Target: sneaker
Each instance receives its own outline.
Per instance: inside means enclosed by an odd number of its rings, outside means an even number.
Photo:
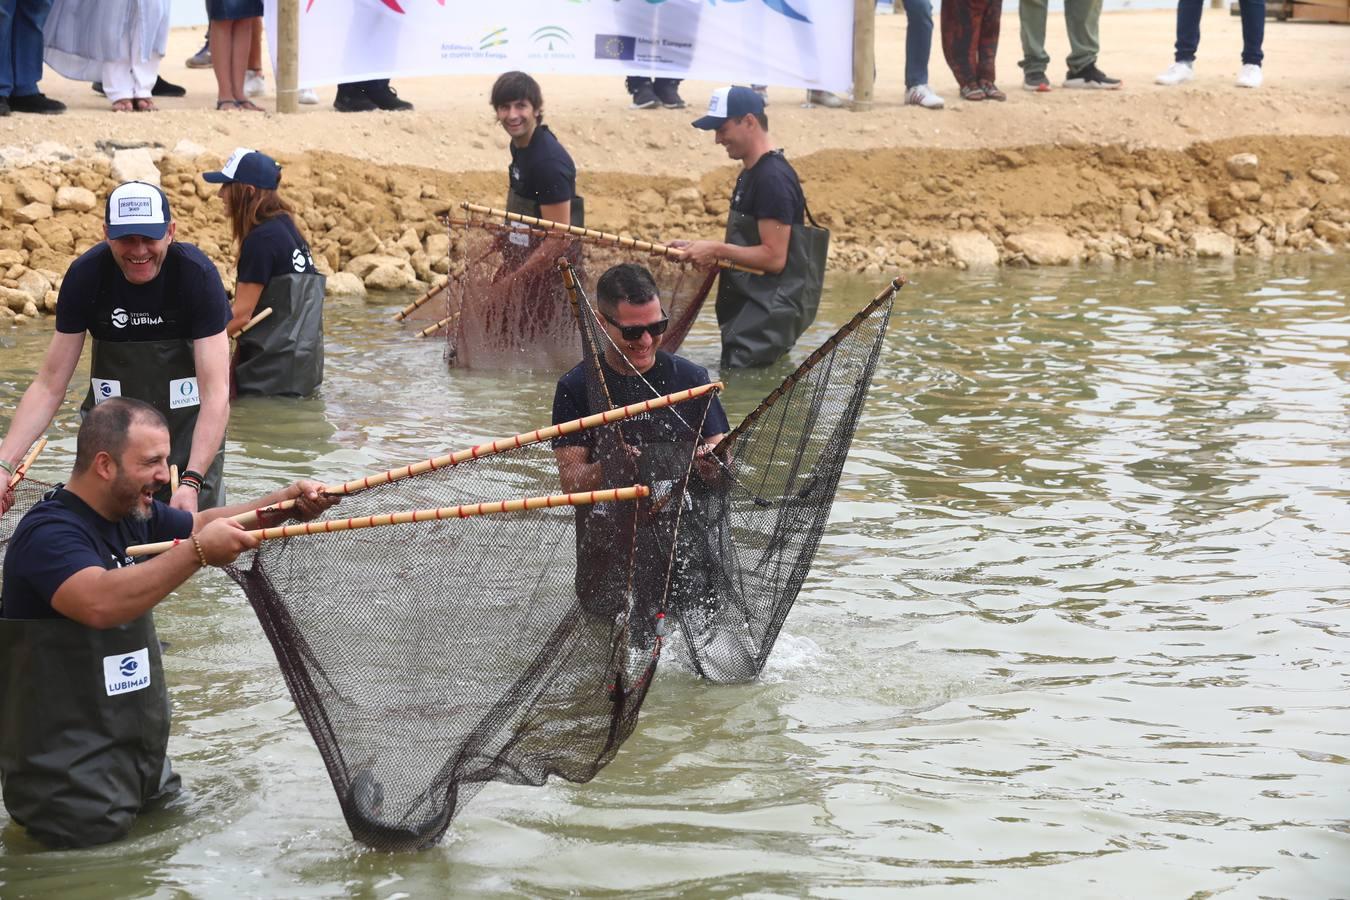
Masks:
[[[0,97],[0,117],[6,117],[10,115],[11,111],[7,97]]]
[[[1261,66],[1256,64],[1243,64],[1236,79],[1236,86],[1247,88],[1259,88],[1263,82],[1263,71]]]
[[[921,84],[908,89],[904,101],[906,105],[916,105],[928,109],[942,109],[945,105],[945,101],[926,84]]]
[[[1099,70],[1095,64],[1090,64],[1078,70],[1070,70],[1067,75],[1062,87],[1074,89],[1119,89],[1122,84],[1121,80],[1109,77]]]
[[[51,115],[63,113],[66,109],[66,105],[60,101],[48,97],[40,92],[34,94],[22,96],[9,96],[9,107],[14,112],[18,112]]]
[[[344,92],[339,90],[333,104],[335,110],[342,112],[360,112],[373,111],[379,108],[372,99],[367,96],[363,90]]]
[[[306,88],[298,90],[297,99],[298,104],[311,105],[319,104],[319,99],[317,93],[312,89]]]
[[[1024,74],[1023,85],[1023,90],[1030,92],[1034,92],[1044,93],[1052,91],[1052,85],[1044,72],[1028,72]]]
[[[100,81],[91,83],[92,90],[97,94],[102,96],[106,96],[102,82]]]
[[[662,106],[667,109],[682,109],[686,107],[686,102],[679,96],[677,84],[663,82],[651,89]]]
[[[246,96],[251,97],[261,96],[265,93],[266,87],[265,79],[260,71],[256,70],[247,70],[244,82],[244,91]]]
[[[186,67],[196,69],[212,68],[212,60],[208,40],[197,53],[187,59],[185,62]]]
[[[1155,78],[1155,83],[1170,86],[1181,84],[1193,80],[1195,76],[1192,62],[1178,62],[1171,63],[1168,69]]]
[[[632,96],[631,109],[650,109],[655,108],[661,104],[661,102],[651,85],[642,85]]]
[[[157,79],[151,90],[152,96],[171,97],[182,97],[186,95],[186,89],[181,86],[168,82],[161,77],[157,77]]]
[[[821,90],[807,90],[806,105],[810,106],[815,105],[823,106],[827,108],[841,108],[845,106],[845,101],[833,92]]]
[[[410,102],[399,98],[396,90],[387,84],[381,84],[376,87],[366,89],[365,94],[379,109],[390,111],[410,111],[414,109],[414,105]]]

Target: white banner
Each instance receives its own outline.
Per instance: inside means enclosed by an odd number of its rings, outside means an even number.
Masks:
[[[849,92],[852,79],[853,4],[842,0],[300,0],[300,88],[388,77],[458,74],[494,74],[515,69],[538,73],[640,75],[695,78],[725,83],[758,83]],[[275,49],[275,3],[266,4],[269,45]]]

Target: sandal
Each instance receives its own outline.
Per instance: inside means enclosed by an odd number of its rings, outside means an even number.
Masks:
[[[960,88],[960,96],[963,100],[972,101],[982,101],[986,99],[986,94],[984,89],[978,84],[971,84]]]
[[[217,101],[216,110],[234,110],[239,108],[237,102],[233,99],[223,99]]]
[[[111,106],[112,111],[117,112],[128,112],[133,111],[134,107],[133,101],[127,97],[113,102]]]
[[[265,110],[248,99],[244,100],[236,100],[235,103],[237,108],[241,110],[265,112]]]
[[[156,106],[150,98],[134,98],[132,102],[134,110],[138,112],[142,112],[149,111],[149,112],[158,111]]]
[[[993,82],[984,82],[980,85],[985,95],[986,99],[997,101],[1006,101],[1007,97]]]

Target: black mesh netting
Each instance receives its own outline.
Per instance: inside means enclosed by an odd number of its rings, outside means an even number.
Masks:
[[[701,460],[694,467],[680,524],[667,608],[683,639],[680,646],[697,672],[712,681],[733,682],[751,680],[761,672],[814,559],[880,353],[895,293],[902,282],[897,280],[811,355],[716,448],[715,461]],[[577,308],[586,346],[594,408],[627,404],[655,395],[643,379],[615,377],[611,369],[603,381],[591,344],[602,348],[609,340],[583,295]],[[607,359],[623,360],[616,348]],[[627,392],[615,395],[616,385]]]
[[[14,488],[14,502],[10,509],[0,516],[0,574],[3,570],[3,561],[14,532],[23,516],[47,493],[56,486],[25,476]]]
[[[669,448],[648,499],[270,540],[227,570],[247,594],[271,642],[292,695],[323,757],[354,837],[378,849],[427,847],[441,837],[457,810],[488,781],[541,785],[549,775],[585,782],[610,760],[633,729],[660,651],[666,578],[695,442],[671,431],[665,435]],[[328,517],[346,517],[560,493],[560,475],[553,449],[546,441],[348,495]],[[587,431],[579,439],[591,447],[602,488],[637,484],[626,464],[624,422]],[[701,422],[708,400],[701,398],[679,404],[680,416]]]
[[[473,217],[451,223],[451,267],[446,287],[407,318],[423,323],[443,321],[450,366],[481,369],[542,369],[561,372],[574,366],[581,354],[577,328],[555,266],[556,257],[564,256],[573,263],[584,287],[593,289],[595,280],[611,266],[624,262],[640,262],[651,270],[671,320],[663,346],[672,351],[681,344],[711,289],[717,272],[658,255],[583,238],[559,237],[540,230]]]

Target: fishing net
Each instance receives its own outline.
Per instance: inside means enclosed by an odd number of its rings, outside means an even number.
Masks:
[[[227,570],[246,593],[274,649],[289,689],[323,757],[347,822],[355,838],[375,848],[398,851],[436,843],[464,803],[489,781],[540,785],[552,774],[578,783],[589,780],[611,759],[634,728],[662,646],[664,596],[671,566],[668,550],[679,522],[695,440],[672,433],[665,477],[646,499],[468,518],[267,541]],[[344,517],[554,494],[560,490],[560,468],[549,440],[526,444],[514,439],[464,453],[421,474],[359,490],[333,509]],[[619,422],[587,429],[594,488],[633,486]],[[677,404],[682,420],[700,422],[710,394]]]
[[[21,519],[48,492],[56,486],[25,476],[14,488],[14,502],[11,508],[0,517],[0,583],[2,583],[3,561],[10,541]]]
[[[582,284],[590,291],[599,275],[620,262],[640,262],[650,269],[672,320],[663,345],[670,351],[679,347],[708,295],[717,272],[667,257],[589,237],[562,236],[518,223],[506,223],[469,211],[466,218],[450,220],[452,266],[446,287],[409,317],[440,325],[433,333],[444,332],[447,342],[446,358],[452,367],[484,369],[540,369],[564,372],[576,363],[581,353],[577,327],[554,265],[560,255],[572,263]]]
[[[713,458],[696,463],[685,498],[686,510],[675,533],[674,566],[665,612],[678,624],[684,654],[697,673],[719,683],[751,680],[761,672],[815,557],[881,350],[895,293],[903,282],[898,279],[819,347],[718,445]],[[639,377],[618,377],[600,361],[610,340],[583,292],[577,291],[577,309],[595,408],[631,403],[655,392]],[[607,360],[623,360],[616,346]],[[686,437],[694,432],[692,421],[682,429]]]

